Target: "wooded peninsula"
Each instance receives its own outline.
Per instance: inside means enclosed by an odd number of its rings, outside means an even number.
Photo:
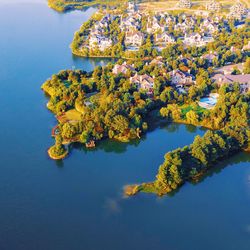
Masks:
[[[98,146],[98,141],[108,139],[126,142],[139,138],[151,128],[155,121],[175,122],[200,126],[209,129],[203,137],[197,136],[191,145],[167,152],[154,182],[127,186],[124,191],[128,195],[133,195],[139,192],[149,192],[161,195],[172,192],[188,181],[197,181],[220,160],[225,159],[243,150],[250,151],[250,22],[244,10],[234,16],[223,17],[215,14],[207,17],[195,15],[141,12],[133,2],[129,2],[126,11],[119,8],[101,9],[76,32],[71,47],[75,55],[87,57],[106,57],[117,58],[117,62],[97,67],[91,72],[80,70],[63,70],[53,76],[42,85],[42,89],[50,97],[47,106],[56,116],[59,124],[51,131],[56,143],[47,152],[52,159],[62,159],[68,155],[68,144],[76,142],[82,143],[88,148]],[[50,1],[55,3],[72,4],[68,1]]]

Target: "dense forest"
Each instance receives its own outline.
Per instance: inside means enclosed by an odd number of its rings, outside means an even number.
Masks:
[[[47,107],[56,115],[59,122],[57,129],[58,133],[54,135],[57,139],[58,152],[65,152],[58,145],[77,141],[86,144],[92,141],[96,141],[106,138],[114,139],[122,141],[128,141],[139,137],[146,131],[152,119],[158,120],[163,119],[169,122],[177,122],[191,124],[198,126],[203,126],[212,129],[221,129],[227,126],[245,127],[249,127],[250,116],[249,111],[250,99],[249,94],[242,94],[238,84],[225,85],[219,88],[211,82],[209,75],[205,70],[199,69],[195,74],[197,83],[189,88],[189,92],[183,93],[179,93],[172,85],[167,72],[172,69],[169,65],[162,66],[161,70],[155,65],[146,64],[141,61],[134,61],[133,65],[136,71],[141,75],[152,75],[154,80],[153,94],[149,94],[145,89],[140,88],[129,80],[134,73],[130,71],[125,74],[113,74],[114,64],[111,63],[104,67],[97,66],[93,72],[87,72],[80,70],[64,70],[53,76],[43,84],[42,88],[50,97]],[[213,109],[209,110],[199,107],[198,102],[200,98],[214,91],[219,93],[218,103]],[[122,61],[118,61],[117,64],[122,64]],[[149,120],[149,114],[155,114],[150,116]]]

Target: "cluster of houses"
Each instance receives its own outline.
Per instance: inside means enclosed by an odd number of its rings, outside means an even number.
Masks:
[[[112,72],[116,75],[121,74],[122,74],[126,75],[129,71],[135,74],[131,77],[130,78],[130,82],[136,85],[137,89],[140,90],[140,89],[145,90],[148,95],[152,95],[153,94],[154,84],[154,77],[152,77],[146,74],[140,75],[137,73],[134,67],[134,65],[130,65],[125,62],[123,64],[119,65],[120,64],[115,64],[115,65]]]
[[[88,38],[88,47],[91,49],[97,48],[101,51],[103,51],[116,43],[116,38],[107,35],[107,30],[109,30],[110,26],[113,21],[118,19],[120,30],[125,33],[124,44],[128,50],[137,50],[145,41],[148,34],[153,35],[154,41],[154,47],[160,51],[169,44],[177,42],[174,36],[168,32],[170,24],[175,31],[181,31],[185,35],[181,38],[185,45],[196,46],[202,46],[211,41],[212,41],[212,34],[218,31],[218,24],[215,19],[204,18],[200,25],[201,33],[193,33],[189,34],[197,23],[197,20],[195,16],[191,16],[183,15],[178,18],[164,13],[159,13],[152,16],[148,14],[141,14],[130,1],[127,14],[122,16],[115,16],[108,14],[104,16],[101,20],[97,22],[90,31]],[[146,18],[146,27],[142,32],[142,18]]]
[[[106,29],[108,28],[111,23],[116,17],[109,14],[106,14],[101,20],[95,24],[93,28],[90,30],[89,39],[89,48],[92,49],[97,48],[101,51],[103,51],[107,48],[112,46],[113,44],[113,42],[109,36],[105,35]]]
[[[130,82],[136,85],[138,90],[144,90],[149,96],[153,94],[155,78],[147,74],[140,74],[135,70],[134,65],[130,65],[125,62],[122,64],[115,64],[112,72],[116,75],[121,74],[125,75],[130,72],[131,77],[129,78]],[[165,75],[169,74],[171,84],[177,91],[181,93],[186,92],[186,91],[191,85],[195,84],[195,78],[191,73],[190,75],[190,71],[186,72],[185,72],[178,69],[176,70],[172,70],[174,71],[164,73]],[[161,60],[161,58],[155,58],[148,64],[152,65],[156,65],[160,67],[164,66],[164,64]]]
[[[244,74],[243,71],[243,65],[242,63],[240,64],[234,64],[225,66],[218,69],[216,71],[213,77],[212,76],[212,81],[218,85],[219,87],[226,84],[238,83],[240,86],[241,91],[242,93],[246,93],[250,91],[250,74]],[[239,74],[233,74],[235,68],[236,69],[239,71]]]
[[[244,66],[243,62],[238,64],[233,64],[224,66],[215,70],[214,74],[211,79],[219,87],[226,84],[239,83],[240,87],[242,93],[246,93],[250,91],[250,74],[244,74],[243,71]],[[154,95],[153,94],[155,80],[155,77],[147,74],[139,74],[136,70],[133,64],[131,65],[126,62],[122,64],[115,64],[113,68],[113,74],[117,75],[121,74],[130,76],[129,81],[136,85],[138,90],[143,90],[150,96]],[[146,64],[153,65],[157,65],[158,68],[163,68],[163,75],[167,76],[172,86],[180,93],[187,93],[190,86],[196,84],[195,77],[191,74],[189,69],[185,70],[176,69],[169,72],[164,72],[164,68],[165,64],[162,60],[162,57],[158,57]],[[203,58],[211,61],[218,57],[217,52],[211,52],[202,56]],[[179,59],[184,61],[185,60],[190,60],[185,58],[180,57]],[[237,68],[237,74],[234,73]]]
[[[239,1],[237,1],[237,3],[230,8],[230,12],[228,16],[230,18],[238,19],[239,20],[243,19],[247,15],[248,11],[246,7]]]
[[[126,63],[128,62],[124,62],[123,64],[119,65],[120,64],[115,64],[114,68],[113,69],[113,73],[116,75],[120,74],[124,74],[124,75],[128,73],[128,71],[134,72],[135,70],[134,65],[130,65]]]
[[[194,15],[188,15],[184,14],[177,16],[173,16],[166,13],[155,13],[153,16],[148,13],[141,13],[134,2],[129,2],[128,7],[125,14],[118,16],[107,14],[91,28],[87,39],[88,43],[87,46],[91,49],[98,48],[101,52],[111,47],[117,42],[117,37],[112,37],[109,33],[111,25],[113,21],[118,21],[120,31],[125,33],[124,40],[125,49],[134,51],[138,50],[140,46],[144,44],[148,35],[152,35],[154,42],[154,49],[155,47],[159,52],[169,44],[175,43],[177,39],[182,40],[185,46],[194,46],[198,47],[206,45],[208,43],[213,41],[213,35],[222,29],[221,22],[222,18],[218,16],[210,17],[204,17],[198,23],[198,18]],[[238,2],[233,6],[231,7],[230,16],[241,16],[247,14],[243,4]],[[220,4],[214,0],[212,0],[207,3],[206,8],[212,11],[219,11],[220,7]],[[192,4],[189,0],[181,0],[180,3],[184,6],[188,6]],[[182,36],[176,37],[173,36],[173,31],[181,32]],[[226,21],[223,19],[224,26],[226,26]],[[141,25],[146,22],[146,27]]]
[[[183,15],[176,17],[170,15],[166,13],[158,13],[152,16],[148,15],[146,17],[146,30],[142,32],[141,26],[139,21],[142,19],[143,15],[138,19],[130,17],[126,17],[126,27],[130,27],[126,29],[125,41],[125,45],[138,46],[142,45],[145,40],[147,34],[153,35],[155,48],[160,51],[168,45],[168,44],[175,43],[177,39],[168,31],[171,25],[171,30],[180,31],[183,35],[183,37],[177,37],[182,40],[184,45],[193,46],[197,46],[197,47],[206,45],[208,43],[213,41],[213,34],[220,31],[219,24],[221,18],[217,16],[212,18],[208,17],[202,19],[201,23],[198,24],[196,16],[183,14]],[[194,28],[198,26],[199,31],[194,33]],[[122,21],[122,30],[124,30],[124,21]]]

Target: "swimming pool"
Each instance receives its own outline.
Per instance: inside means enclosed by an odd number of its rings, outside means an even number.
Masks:
[[[216,95],[209,95],[208,97],[204,97],[200,99],[199,105],[204,108],[208,108],[207,109],[211,108],[215,106],[218,100],[218,96]]]

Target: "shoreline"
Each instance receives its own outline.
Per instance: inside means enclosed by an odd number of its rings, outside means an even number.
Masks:
[[[83,58],[102,58],[113,59],[117,59],[132,60],[137,60],[137,58],[121,57],[105,56],[98,55],[96,56],[93,55],[89,56],[85,56],[75,52],[71,49],[72,53],[75,56]],[[142,60],[150,60],[153,58],[149,58],[147,59],[139,59]],[[71,46],[69,47],[71,48]]]
[[[54,160],[61,160],[67,157],[68,153],[69,153],[67,149],[66,152],[63,154],[59,156],[55,156],[51,153],[51,149],[50,147],[47,151],[49,157]]]

